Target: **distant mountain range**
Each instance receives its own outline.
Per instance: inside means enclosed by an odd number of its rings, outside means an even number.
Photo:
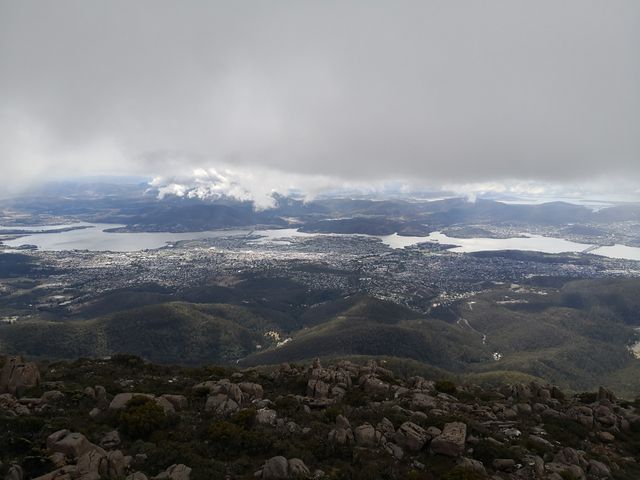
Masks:
[[[331,233],[353,233],[421,235],[453,225],[483,224],[504,225],[537,225],[561,227],[567,224],[604,224],[640,220],[640,204],[622,204],[595,210],[589,207],[562,202],[538,204],[515,204],[483,199],[471,202],[463,198],[451,198],[429,201],[334,198],[321,198],[307,202],[293,198],[274,195],[275,208],[257,211],[251,202],[225,198],[212,201],[171,196],[159,199],[156,192],[146,184],[62,183],[52,184],[19,197],[0,202],[0,206],[23,212],[29,216],[12,221],[34,223],[62,217],[85,221],[124,224],[129,231],[196,231],[254,225],[265,225],[280,227],[291,225],[293,221],[305,231]]]

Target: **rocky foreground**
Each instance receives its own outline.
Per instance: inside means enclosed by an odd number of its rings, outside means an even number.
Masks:
[[[308,478],[327,479],[439,479],[450,480],[515,479],[567,480],[602,479],[640,479],[640,402],[619,401],[607,388],[570,397],[555,387],[536,383],[508,385],[493,390],[412,376],[401,377],[372,361],[365,366],[345,361],[323,367],[318,360],[309,366],[286,364],[277,369],[230,370],[219,367],[191,369],[146,364],[135,356],[118,356],[111,359],[37,365],[16,357],[4,359],[0,381],[0,472],[6,479],[167,480],[259,478],[266,479]]]

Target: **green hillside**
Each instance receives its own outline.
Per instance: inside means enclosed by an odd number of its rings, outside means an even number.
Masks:
[[[296,332],[292,341],[280,347],[252,355],[242,362],[248,365],[275,363],[286,361],[298,361],[315,357],[331,357],[351,355],[386,356],[413,359],[421,362],[455,371],[463,368],[465,363],[489,358],[489,351],[483,352],[481,341],[474,335],[439,320],[423,318],[418,314],[398,305],[380,300],[362,297],[353,302],[343,302],[339,305],[345,309],[340,313],[326,306],[322,309],[334,315],[317,326]]]
[[[584,389],[599,385],[608,385],[626,393],[638,393],[637,373],[640,369],[640,359],[634,358],[628,347],[636,340],[637,334],[635,329],[640,323],[636,313],[640,291],[640,282],[633,280],[598,280],[569,282],[560,288],[501,287],[478,295],[456,306],[457,314],[466,320],[470,326],[485,335],[487,347],[501,355],[500,360],[472,367],[475,371],[490,372],[496,369],[521,372],[561,384],[573,389]]]
[[[75,320],[62,322],[28,321],[0,327],[0,344],[5,352],[11,354],[22,354],[58,358],[68,358],[105,356],[117,353],[131,353],[153,361],[164,363],[197,364],[217,362],[229,362],[244,356],[254,349],[259,337],[257,332],[263,320],[242,308],[228,305],[198,305],[182,303],[168,303],[143,307],[89,320]]]
[[[100,357],[120,353],[135,354],[154,362],[183,364],[236,363],[247,366],[303,361],[315,358],[376,357],[414,362],[450,375],[488,384],[522,378],[550,381],[574,390],[592,389],[600,385],[608,386],[629,397],[640,393],[640,360],[634,357],[629,347],[638,340],[640,280],[600,280],[553,282],[540,282],[534,279],[527,285],[496,285],[472,296],[446,305],[447,315],[441,315],[442,308],[435,310],[433,315],[423,315],[391,302],[359,295],[306,303],[302,290],[291,290],[291,307],[286,307],[285,285],[263,286],[278,294],[263,300],[241,300],[234,294],[227,303],[168,302],[127,309],[86,319],[76,318],[55,322],[40,318],[0,326],[0,352],[48,358]],[[149,298],[144,291],[142,302]]]

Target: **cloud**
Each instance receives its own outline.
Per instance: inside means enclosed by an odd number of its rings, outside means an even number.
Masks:
[[[0,169],[13,183],[79,173],[136,173],[166,178],[166,192],[214,196],[219,189],[235,189],[238,197],[267,198],[270,191],[288,188],[294,179],[313,191],[331,180],[336,184],[401,181],[429,184],[470,184],[508,181],[566,183],[615,178],[640,178],[640,4],[634,0],[501,1],[401,1],[392,3],[364,1],[182,2],[155,0],[96,2],[73,0],[50,2],[0,0]],[[188,185],[171,179],[200,169],[209,176]],[[245,180],[225,173],[226,169],[249,177]]]
[[[338,179],[320,176],[289,174],[268,169],[256,167],[250,169],[227,169],[222,170],[198,168],[187,174],[159,176],[152,179],[150,186],[157,190],[159,199],[170,195],[185,198],[196,198],[204,200],[215,200],[223,198],[231,198],[242,201],[251,201],[258,210],[272,208],[275,204],[275,194],[286,195],[299,195],[303,191],[303,199],[308,200],[314,198],[317,193],[341,185]]]

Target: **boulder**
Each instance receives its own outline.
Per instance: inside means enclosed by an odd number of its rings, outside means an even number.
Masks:
[[[569,465],[578,465],[582,467],[587,467],[588,463],[585,459],[583,454],[574,449],[569,447],[565,447],[560,450],[553,458],[553,462],[558,463]]]
[[[121,441],[119,433],[117,430],[115,430],[106,433],[100,441],[100,446],[107,450],[111,450],[120,445]]]
[[[14,411],[18,405],[17,399],[11,394],[6,393],[4,394],[0,394],[0,409],[10,411]]]
[[[401,460],[404,456],[404,452],[402,448],[398,445],[392,442],[386,442],[384,445],[384,449],[397,460]]]
[[[486,476],[486,469],[481,461],[465,457],[461,457],[458,462],[458,468],[463,470],[477,473],[479,476],[484,477]]]
[[[108,453],[106,460],[106,476],[107,478],[115,480],[123,478],[128,467],[131,459],[131,457],[125,457],[120,450],[116,450]],[[168,478],[174,478],[173,476]]]
[[[589,461],[588,471],[590,478],[602,479],[611,478],[612,476],[611,472],[608,466],[601,462],[594,460]]]
[[[376,430],[380,432],[384,436],[388,438],[393,438],[395,435],[395,429],[393,424],[388,418],[384,417],[376,426]]]
[[[328,436],[328,440],[331,444],[340,446],[344,446],[351,445],[355,442],[355,438],[348,419],[342,415],[338,415],[336,418],[336,427],[329,432]]]
[[[523,384],[517,384],[512,387],[510,392],[512,397],[516,402],[525,403],[533,398],[533,393],[531,390],[530,386]]]
[[[318,379],[313,379],[313,378],[308,381],[307,388],[307,396],[315,398],[327,398],[329,391],[329,385],[323,381]]]
[[[395,435],[395,442],[402,447],[413,452],[416,452],[422,450],[431,437],[426,431],[425,429],[412,422],[408,421],[401,425]]]
[[[184,410],[188,408],[188,402],[187,398],[183,395],[179,395],[163,394],[160,398],[164,399],[170,403],[173,407],[175,411],[180,411]]]
[[[460,456],[464,452],[466,436],[466,424],[459,422],[446,423],[441,434],[432,440],[431,445],[431,449],[434,453],[454,457]]]
[[[437,407],[436,406],[436,399],[426,393],[418,392],[413,393],[411,398],[410,405],[411,409],[418,410],[425,410]]]
[[[302,429],[299,425],[292,421],[288,421],[290,422],[286,422],[285,427],[284,427],[287,432],[293,434],[301,433]]]
[[[48,456],[49,460],[53,466],[57,468],[61,468],[67,464],[66,457],[65,455],[59,452],[55,452]]]
[[[435,389],[435,383],[420,376],[415,376],[408,379],[408,384],[412,389],[421,391],[426,392],[433,392]]]
[[[522,457],[522,462],[526,468],[528,468],[534,478],[543,478],[545,470],[544,465],[545,465],[544,461],[540,456],[536,455],[526,455]]]
[[[193,390],[197,392],[207,392],[210,394],[221,393],[218,386],[219,382],[209,380],[202,382],[197,384],[192,387]]]
[[[294,478],[307,477],[311,474],[308,468],[302,460],[297,458],[292,458],[288,460],[288,478]]]
[[[96,401],[96,408],[102,410],[106,410],[109,406],[109,402],[108,402],[106,389],[102,386],[98,385],[94,389]]]
[[[124,409],[129,401],[135,396],[143,396],[147,398],[153,398],[152,395],[137,393],[119,393],[114,396],[108,407],[111,410],[120,410]]]
[[[169,467],[164,471],[152,478],[152,480],[189,480],[192,469],[184,464],[174,464]]]
[[[548,420],[561,420],[565,418],[565,417],[562,413],[555,409],[551,408],[545,408],[541,413],[542,418]]]
[[[40,406],[43,402],[41,398],[27,397],[23,397],[18,400],[19,403],[28,407],[29,408],[34,408]]]
[[[101,448],[91,443],[83,434],[66,430],[60,430],[52,434],[47,438],[46,443],[49,453],[59,452],[70,458],[79,458],[84,454],[92,450],[97,450],[106,453]]]
[[[21,356],[15,356],[8,359],[0,372],[0,393],[10,393],[14,395],[21,396],[26,388],[34,387],[40,385],[40,374],[38,368],[35,363],[29,362],[25,362]]]
[[[290,374],[292,371],[293,370],[290,364],[285,362],[279,365],[279,372],[283,374]]]
[[[529,435],[528,439],[532,445],[536,447],[537,448],[544,450],[553,448],[553,444],[547,440],[540,436],[534,435]]]
[[[328,440],[331,444],[341,446],[345,446],[353,444],[355,440],[352,430],[349,428],[347,429],[338,427],[330,431],[328,435]]]
[[[492,466],[494,470],[506,472],[511,472],[516,469],[516,465],[515,460],[511,459],[493,459]]]
[[[551,399],[551,393],[549,388],[543,386],[536,382],[530,382],[530,388],[532,392],[539,402],[545,403]]]
[[[550,462],[545,464],[545,470],[550,473],[554,473],[560,475],[562,479],[567,477],[565,476],[572,475],[568,478],[575,478],[581,480],[585,478],[584,472],[580,466],[576,465],[568,465],[554,462]]]
[[[255,400],[259,400],[263,398],[263,388],[260,384],[248,382],[242,382],[238,384],[239,388],[246,397]]]
[[[125,480],[148,480],[146,475],[144,473],[140,472],[135,472],[133,473],[128,475]]]
[[[595,418],[596,416],[597,421],[606,425],[615,425],[615,416],[612,410],[608,406],[604,405],[599,405],[593,410]]]
[[[517,418],[518,416],[518,412],[513,408],[505,408],[502,413],[503,417],[508,420],[512,420]]]
[[[515,439],[520,437],[522,433],[521,431],[515,428],[507,428],[502,431],[502,434],[507,437],[511,439]]]
[[[156,404],[162,408],[165,414],[173,414],[175,413],[175,409],[172,403],[164,397],[156,397],[154,398],[152,397]]]
[[[107,470],[107,462],[105,453],[97,450],[90,450],[79,457],[76,465],[78,474],[80,475],[83,480],[100,480],[101,474]]]
[[[258,424],[267,425],[274,425],[276,421],[277,413],[275,410],[270,409],[266,408],[262,408],[256,412],[255,419]]]
[[[44,392],[41,397],[41,401],[45,403],[53,403],[61,400],[65,397],[64,393],[61,392],[57,390],[52,390],[50,391]]]
[[[344,388],[340,386],[333,386],[330,391],[332,397],[340,399],[344,397],[346,394],[347,390]]]
[[[230,398],[225,394],[216,394],[208,397],[205,406],[205,410],[214,412],[218,415],[225,416],[229,416],[234,414],[238,412],[240,408],[237,402]]]
[[[598,391],[597,400],[600,401],[607,401],[612,403],[616,403],[616,398],[614,393],[610,390],[604,387],[600,386]]]
[[[154,401],[157,405],[161,407],[166,414],[170,414],[175,413],[175,409],[172,403],[163,397],[156,397],[152,394],[138,393],[120,393],[115,395],[108,407],[111,410],[121,410],[126,408],[128,402],[135,397],[143,397]]]
[[[522,415],[528,415],[532,414],[532,406],[527,403],[519,403],[515,405],[515,407],[518,413]]]
[[[263,466],[262,471],[261,478],[267,480],[273,480],[288,479],[288,471],[289,466],[288,462],[286,458],[282,456],[276,456],[267,460]]]
[[[23,480],[24,476],[24,472],[21,466],[16,464],[10,466],[4,478],[6,480]]]
[[[280,456],[276,456],[267,460],[260,471],[255,473],[257,477],[267,480],[277,480],[293,478],[309,478],[311,474],[309,469],[301,459],[296,458],[292,458],[288,460],[284,457]]]
[[[551,397],[554,399],[561,401],[565,401],[566,397],[565,393],[558,387],[556,386],[552,386],[551,391]]]
[[[243,403],[244,397],[242,391],[237,384],[230,383],[226,385],[226,389],[225,393],[233,400],[240,405]]]
[[[361,378],[359,382],[363,390],[367,393],[374,395],[384,395],[386,396],[389,392],[390,388],[389,384],[381,380],[374,375],[366,375]]]
[[[611,443],[615,441],[615,439],[614,435],[609,432],[603,431],[599,431],[598,433],[597,431],[597,436],[600,441],[604,443]]]
[[[336,418],[335,422],[337,427],[340,428],[346,429],[350,429],[351,427],[349,420],[344,416],[340,413]]]
[[[365,424],[358,426],[354,431],[355,440],[357,445],[368,447],[372,447],[376,446],[380,441],[382,436],[379,431],[378,433],[375,429],[372,424],[366,423]]]

